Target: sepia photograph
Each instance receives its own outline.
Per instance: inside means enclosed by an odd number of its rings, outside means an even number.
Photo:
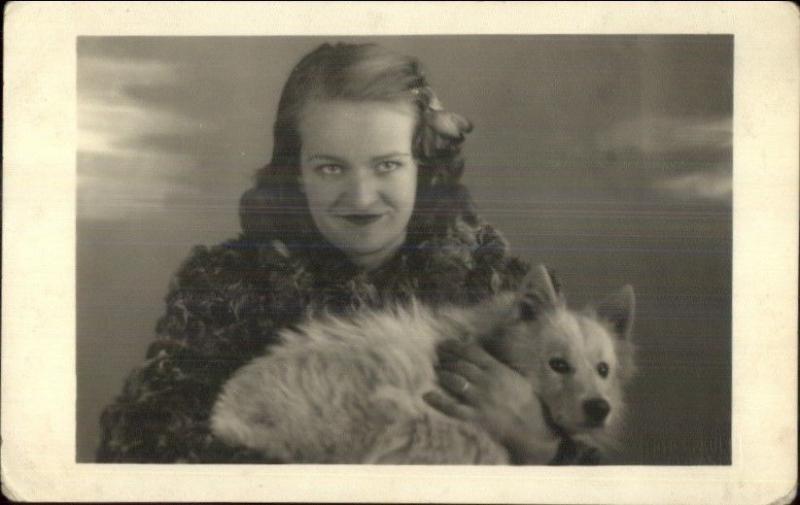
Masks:
[[[6,6],[4,25],[1,483],[3,495],[15,501],[192,502],[764,504],[791,502],[796,493],[798,212],[800,205],[800,15],[792,4],[529,2],[249,2],[21,3]]]
[[[80,37],[77,42],[77,293],[78,461],[174,463],[609,464],[730,464],[731,420],[732,94],[734,40],[732,36],[457,36],[388,37]]]

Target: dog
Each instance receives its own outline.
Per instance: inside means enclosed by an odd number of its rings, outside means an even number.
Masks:
[[[448,464],[510,464],[510,453],[479,425],[447,416],[423,400],[424,393],[439,389],[434,371],[437,345],[453,338],[476,343],[531,382],[540,407],[538,422],[543,426],[541,445],[557,447],[558,441],[568,439],[603,450],[613,447],[623,415],[623,390],[633,371],[632,327],[634,315],[634,291],[629,285],[602,301],[579,312],[568,309],[558,284],[544,265],[537,266],[524,278],[518,291],[500,293],[473,307],[452,307],[433,310],[418,303],[382,310],[365,310],[348,317],[320,316],[281,333],[281,342],[271,347],[268,353],[239,369],[223,386],[212,411],[210,423],[213,434],[228,445],[248,447],[285,463]],[[544,453],[526,464],[551,464],[555,451]],[[509,398],[508,402],[521,402],[527,399]]]

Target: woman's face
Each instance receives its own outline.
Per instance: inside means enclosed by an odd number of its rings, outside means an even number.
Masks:
[[[375,268],[390,258],[405,239],[407,227],[415,204],[417,177],[417,165],[412,155],[412,140],[416,123],[416,111],[410,103],[360,102],[336,100],[311,103],[304,107],[300,122],[301,146],[301,189],[305,194],[313,220],[321,233],[328,241],[341,250],[357,265],[367,269]]]

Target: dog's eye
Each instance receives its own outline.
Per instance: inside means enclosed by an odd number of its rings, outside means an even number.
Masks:
[[[602,362],[597,365],[597,371],[601,377],[607,377],[609,372],[609,366],[604,362]]]
[[[568,362],[561,358],[554,358],[549,361],[550,366],[556,373],[563,374],[569,372],[571,368]]]

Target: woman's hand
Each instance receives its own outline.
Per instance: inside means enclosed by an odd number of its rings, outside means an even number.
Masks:
[[[549,463],[558,451],[559,439],[546,424],[539,401],[535,395],[531,383],[519,373],[497,360],[477,344],[466,344],[455,341],[449,341],[440,345],[438,374],[440,385],[450,396],[435,392],[426,393],[425,399],[431,406],[450,416],[479,424],[496,440],[507,448],[514,463]]]

